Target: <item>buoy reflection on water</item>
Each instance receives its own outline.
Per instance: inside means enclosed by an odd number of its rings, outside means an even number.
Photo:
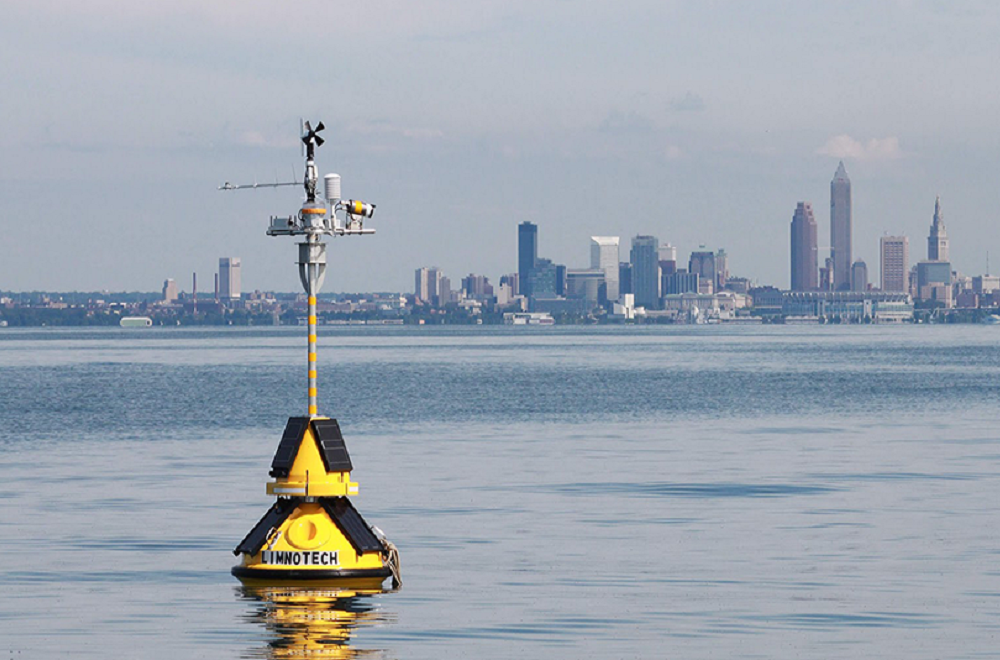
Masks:
[[[248,602],[249,610],[245,616],[246,621],[264,626],[267,640],[263,647],[248,650],[244,657],[277,659],[294,658],[354,658],[381,654],[378,649],[359,649],[351,645],[352,634],[358,627],[379,625],[388,621],[373,597],[385,591],[380,589],[352,590],[333,588],[323,589],[265,586],[242,586],[236,589],[241,598]]]

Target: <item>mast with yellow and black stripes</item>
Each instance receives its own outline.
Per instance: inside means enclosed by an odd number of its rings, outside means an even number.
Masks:
[[[267,235],[300,237],[298,262],[300,279],[308,300],[307,382],[308,394],[308,416],[290,417],[272,462],[267,492],[278,500],[233,551],[243,559],[231,572],[243,582],[251,584],[305,584],[330,583],[375,588],[391,575],[397,587],[400,581],[398,552],[379,530],[365,522],[348,498],[358,493],[358,484],[349,478],[353,466],[336,419],[318,416],[317,379],[317,296],[323,284],[326,267],[325,236],[347,236],[373,234],[376,230],[364,227],[364,220],[373,216],[375,206],[359,200],[341,200],[340,175],[330,173],[324,177],[325,200],[318,199],[315,149],[325,141],[318,134],[325,128],[321,122],[314,128],[306,121],[302,141],[305,146],[304,203],[296,216],[272,216]],[[283,183],[236,186],[227,183],[219,189],[290,185]]]

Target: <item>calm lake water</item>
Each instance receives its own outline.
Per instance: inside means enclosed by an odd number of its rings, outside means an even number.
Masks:
[[[288,416],[306,411],[304,329],[0,330],[0,557],[0,653],[12,659],[83,657],[192,658],[380,657],[395,658],[996,658],[1000,653],[1000,330],[988,327],[714,327],[669,328],[323,328],[320,341],[320,411],[340,419],[362,489],[355,506],[400,547],[404,585],[397,593],[362,594],[335,591],[243,590],[229,574],[233,548],[271,503],[263,491],[270,460]]]

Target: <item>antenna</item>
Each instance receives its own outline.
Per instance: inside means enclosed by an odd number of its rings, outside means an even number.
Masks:
[[[373,217],[375,205],[363,201],[341,198],[341,178],[337,173],[324,176],[324,200],[317,200],[318,177],[315,162],[315,149],[326,141],[318,134],[326,128],[320,120],[313,129],[309,121],[300,121],[300,133],[305,169],[302,183],[307,197],[297,215],[283,216],[272,216],[266,233],[270,236],[300,236],[298,265],[300,280],[308,298],[308,414],[312,417],[317,416],[316,335],[317,307],[316,298],[323,284],[326,268],[326,246],[323,241],[325,236],[374,235],[375,229],[364,227],[364,220]],[[287,183],[236,185],[226,182],[219,190],[234,190],[248,188],[300,185],[299,183]],[[343,221],[337,216],[340,211],[345,215]]]

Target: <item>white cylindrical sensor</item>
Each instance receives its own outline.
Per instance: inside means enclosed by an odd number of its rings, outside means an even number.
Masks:
[[[324,176],[325,194],[327,200],[332,203],[335,203],[341,199],[341,178],[339,174],[331,173]]]

